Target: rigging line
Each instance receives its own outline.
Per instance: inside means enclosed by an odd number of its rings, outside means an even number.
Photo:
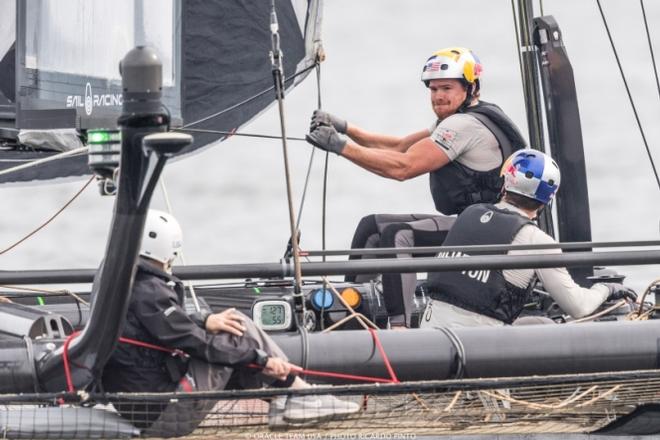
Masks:
[[[174,216],[168,192],[165,184],[164,177],[162,173],[159,179],[161,190],[168,212],[170,215]],[[199,313],[201,312],[201,308],[193,285],[191,280],[187,280],[185,283],[189,290],[193,303],[196,312]],[[184,253],[182,248],[179,253],[179,256],[184,266],[188,265],[187,264]]]
[[[228,137],[237,136],[241,136],[258,138],[273,139],[280,140],[282,136],[272,135],[268,135],[249,133],[239,133],[230,131],[226,131],[207,129],[183,128],[175,128],[171,131],[183,132],[202,133],[216,134],[225,135]],[[288,137],[287,140],[302,141],[306,141],[306,138],[296,137]]]
[[[50,223],[66,209],[89,185],[95,178],[93,175],[74,196],[68,201],[54,214],[42,224],[22,238],[13,244],[6,248],[0,251],[0,255],[2,255],[13,249],[34,235]]]
[[[651,39],[650,32],[649,28],[643,0],[640,0],[640,4],[642,12],[649,48],[651,58],[654,70],[654,75],[656,83],[656,87],[658,92],[660,98],[660,81],[658,75],[658,71],[655,59],[653,47]]]
[[[89,306],[89,303],[78,295],[71,291],[67,289],[57,290],[51,290],[32,287],[23,287],[8,285],[0,285],[1,288],[8,289],[17,290],[34,293],[48,294],[44,296],[58,296],[67,295],[72,297],[79,302],[85,305]]]
[[[597,313],[583,317],[579,319],[576,319],[572,321],[568,321],[567,324],[573,324],[591,321],[597,318],[605,315],[627,304],[627,302],[624,298],[613,305]]]
[[[86,145],[85,147],[81,147],[68,151],[56,154],[43,159],[39,159],[20,165],[0,171],[0,176],[8,174],[39,165],[73,156],[81,155],[87,152],[88,148]]]
[[[286,128],[284,108],[285,88],[284,84],[282,58],[283,56],[280,45],[280,41],[279,28],[275,6],[275,0],[271,0],[270,26],[271,38],[271,50],[270,55],[271,67],[273,78],[273,87],[276,97],[280,119],[280,126],[282,137],[282,147],[285,176],[290,228],[295,280],[294,286],[294,296],[298,297],[301,317],[304,318],[306,311],[306,307],[302,290],[302,279],[300,259],[300,252],[297,235],[295,215],[293,204],[292,188],[288,157],[288,149],[286,137]]]
[[[296,224],[296,231],[298,231],[300,226],[301,219],[304,205],[310,177],[311,173],[312,165],[313,165],[316,148],[313,147],[310,154],[303,190],[299,207],[297,219]]]
[[[305,182],[303,187],[303,191],[299,207],[296,225],[296,231],[299,230],[302,214],[307,192],[310,177],[315,155],[317,148],[312,148],[306,173]],[[317,86],[317,108],[321,109],[320,82],[320,63],[316,62]],[[325,231],[325,223],[323,220],[323,231],[323,235]],[[326,153],[326,169],[327,167],[327,151]],[[323,213],[325,213],[325,202],[323,208]],[[325,242],[324,237],[322,237],[323,245]],[[324,195],[325,193],[325,184],[324,186]],[[322,249],[326,249],[324,245]]]
[[[660,188],[660,179],[642,126],[636,107],[621,64],[607,21],[602,8],[600,0],[596,0],[606,31],[624,84],[640,133],[655,177],[659,190]]]
[[[223,114],[241,106],[250,102],[274,90],[276,86],[272,86],[248,98],[229,107],[207,116],[195,121],[186,124],[179,129],[187,128],[217,117]],[[283,83],[290,81],[314,68],[315,64],[312,64],[288,78],[283,79]]]
[[[329,156],[329,152],[325,151],[324,166],[322,198],[322,221],[321,228],[322,235],[321,239],[322,243],[322,250],[326,251],[326,235],[327,213],[327,198],[328,176]],[[322,107],[321,82],[321,74],[320,63],[317,63],[317,105],[320,110]],[[322,261],[326,262],[326,257],[322,255]],[[325,55],[323,52],[322,56],[324,59]]]
[[[297,232],[299,229],[300,223],[307,190],[315,153],[317,149],[313,147],[311,152],[304,185],[303,192],[298,213],[296,228]],[[315,63],[317,82],[317,108],[320,109],[321,107],[320,76],[320,64],[318,56]],[[322,242],[324,243],[325,222],[323,221]],[[323,212],[325,214],[325,201],[324,199]],[[327,163],[327,151],[326,153],[326,165]],[[322,249],[326,249],[324,245]],[[325,191],[325,184],[324,189]]]
[[[525,77],[523,71],[523,65],[521,53],[520,49],[521,41],[519,32],[519,28],[516,13],[515,0],[511,0],[511,4],[513,17],[514,28],[515,32],[516,46],[516,52],[518,57],[521,80],[523,84],[523,89],[525,89],[524,83],[525,81]]]
[[[660,282],[660,278],[658,278],[651,282],[646,289],[639,302],[639,308],[637,312],[637,316],[639,317],[641,315],[644,303],[645,300],[647,295],[652,291],[656,290],[657,287]]]

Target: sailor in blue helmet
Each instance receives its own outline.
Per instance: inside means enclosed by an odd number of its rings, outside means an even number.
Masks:
[[[501,187],[499,172],[504,159],[517,149],[524,148],[526,143],[514,124],[498,106],[479,100],[482,65],[474,53],[466,48],[455,47],[441,50],[433,54],[425,63],[421,78],[429,90],[432,107],[436,117],[430,127],[403,137],[371,133],[328,113],[318,110],[314,112],[308,141],[318,147],[342,156],[361,167],[384,177],[403,181],[428,173],[430,178],[430,191],[438,214],[371,215],[363,218],[356,229],[352,242],[352,248],[431,246],[442,243],[457,214],[471,204],[496,201]],[[383,274],[383,286],[386,304],[392,326],[402,326],[409,323],[411,307],[417,282],[415,274]],[[348,276],[347,281],[367,281],[376,275]],[[411,257],[402,253],[398,257]]]
[[[119,343],[107,364],[102,379],[105,390],[115,392],[163,392],[223,389],[228,383],[244,388],[260,387],[264,384],[282,388],[308,388],[308,384],[293,373],[297,367],[289,363],[286,356],[271,338],[245,315],[232,308],[215,313],[207,311],[189,314],[184,306],[184,288],[180,280],[171,274],[172,264],[180,252],[182,245],[182,232],[178,222],[172,215],[151,209],[147,216],[141,247],[139,260],[122,335],[139,344]],[[183,435],[195,428],[213,406],[214,402],[189,400],[175,405],[144,404],[139,408],[132,404],[116,404],[118,411],[131,419],[136,426],[149,429],[151,434],[168,436]],[[329,418],[339,418],[359,411],[361,405],[350,401],[340,400],[330,395],[311,395],[278,399],[271,404],[271,419],[286,423],[308,423]],[[187,357],[174,356],[153,346],[185,352]]]
[[[638,296],[630,289],[618,283],[598,283],[589,288],[584,288],[576,284],[565,268],[542,268],[544,269],[475,270],[429,273],[426,286],[432,299],[422,319],[421,327],[449,327],[483,325],[501,325],[513,323],[520,314],[536,278],[542,283],[543,287],[563,310],[574,318],[579,318],[592,313],[605,301],[625,298],[634,301]],[[526,149],[515,153],[503,164],[502,171],[504,179],[502,200],[495,204],[475,204],[464,210],[458,217],[444,242],[444,246],[513,244],[519,245],[556,243],[554,239],[540,229],[534,221],[541,210],[551,202],[560,185],[560,171],[556,163],[548,156],[536,150]],[[509,250],[509,254],[559,253],[560,249],[548,250]],[[468,255],[462,252],[440,252],[439,258],[449,258]]]

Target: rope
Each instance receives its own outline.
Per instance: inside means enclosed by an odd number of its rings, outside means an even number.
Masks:
[[[67,289],[55,290],[51,290],[31,287],[29,288],[15,286],[5,285],[0,285],[0,287],[8,289],[19,290],[31,292],[41,293],[45,293],[53,296],[68,295],[72,297],[77,301],[85,305],[89,305],[89,303],[78,295],[74,293]]]
[[[624,298],[613,305],[597,313],[578,319],[568,322],[568,324],[572,324],[584,322],[591,321],[599,317],[607,314],[616,309],[621,307],[627,303],[627,302]]]
[[[46,158],[36,160],[20,165],[0,171],[0,176],[13,173],[21,170],[26,169],[46,163],[62,159],[72,156],[79,155],[88,151],[88,147],[81,147],[79,148],[64,152],[55,154]]]
[[[396,377],[387,358],[382,351],[386,365],[391,376],[390,379],[376,377],[356,375],[299,368],[294,368],[293,371],[298,374],[358,381],[377,383],[400,383]],[[74,332],[66,338],[63,347],[63,359],[64,371],[67,387],[67,391],[71,393],[76,392],[72,379],[68,349],[71,342],[81,332]],[[184,357],[189,357],[186,353],[178,349],[172,349],[129,338],[120,337],[118,342],[127,344]],[[254,364],[248,364],[248,368],[256,368],[261,369],[261,366]],[[376,336],[377,345],[381,351],[382,347]]]
[[[519,26],[516,14],[515,0],[511,0],[511,5],[513,18],[513,22],[515,34],[516,51],[518,58],[521,80],[524,86],[525,78],[523,69],[523,65],[520,47],[521,45],[521,40],[519,30]]]
[[[63,353],[62,357],[63,361],[64,373],[67,386],[67,392],[72,393],[76,391],[73,384],[68,351],[69,346],[72,340],[81,333],[77,331],[67,336],[63,345]],[[183,357],[189,357],[186,353],[178,349],[172,349],[129,338],[121,337],[118,340],[119,342],[140,347],[151,349],[158,351],[164,352]]]
[[[640,4],[648,42],[650,54],[654,70],[654,75],[656,83],[656,87],[658,92],[660,98],[660,81],[658,75],[658,70],[656,64],[650,33],[649,29],[643,0],[640,0]]]
[[[8,247],[0,251],[0,255],[4,254],[16,247],[34,235],[50,223],[66,209],[87,187],[94,179],[93,175],[74,196],[68,201],[54,214],[42,224],[38,227],[16,242]]]
[[[290,239],[293,259],[294,271],[294,298],[298,300],[296,307],[300,311],[300,316],[304,318],[306,310],[305,300],[302,297],[302,279],[297,229],[293,201],[291,174],[289,167],[288,152],[288,147],[286,139],[286,125],[284,107],[285,90],[282,61],[283,55],[280,46],[280,37],[275,4],[275,0],[272,0],[270,18],[271,48],[270,56],[273,81],[273,88],[278,106],[278,110],[282,137],[282,150],[284,166],[285,182],[289,218],[290,234]]]
[[[328,176],[329,152],[326,151],[324,159],[324,169],[322,191],[322,221],[321,228],[322,250],[326,251],[326,230],[327,208],[327,198]],[[321,79],[321,74],[320,63],[317,63],[316,74],[317,72],[317,109],[322,109]],[[323,53],[319,56],[324,59],[326,53]],[[326,257],[322,256],[322,261],[326,262]]]
[[[396,382],[392,379],[388,379],[375,377],[348,374],[333,372],[328,372],[316,370],[303,369],[302,368],[298,369],[294,369],[296,373],[314,376],[323,377],[342,379],[357,381],[371,382],[374,383],[399,383],[398,380]]]
[[[543,126],[541,121],[539,97],[536,92],[535,81],[536,66],[532,60],[532,64],[524,62],[519,54],[521,65],[522,81],[525,97],[525,102],[528,112],[528,128],[530,145],[536,145],[540,150],[545,144],[543,137]],[[531,24],[526,20],[533,15],[533,11],[528,12],[527,6],[534,8],[530,2],[529,6],[525,0],[519,0],[520,32],[519,49],[525,52],[536,51],[531,36]]]
[[[445,334],[456,350],[458,361],[456,370],[455,379],[461,379],[464,375],[466,364],[466,358],[465,349],[460,339],[453,330],[445,327],[434,327],[441,331]]]
[[[458,401],[462,393],[462,391],[457,391],[454,396],[450,402],[443,410],[443,412],[447,412],[451,411]]]
[[[175,128],[171,131],[183,132],[200,133],[216,134],[225,135],[228,137],[239,136],[249,137],[270,139],[274,139],[278,140],[282,138],[281,136],[250,133],[238,133],[234,131],[225,131],[209,129],[180,128]],[[306,138],[292,137],[287,137],[287,140],[302,141],[306,141]]]
[[[275,86],[274,85],[244,100],[224,109],[212,114],[190,123],[183,125],[179,130],[187,128],[217,117],[232,110],[248,103],[274,90]],[[304,69],[288,78],[283,79],[284,84],[307,72],[316,66],[313,64]]]
[[[375,329],[371,328],[368,329],[371,334],[375,344],[380,353],[389,375],[392,383],[400,383],[392,367],[388,357],[384,349]]]
[[[75,393],[75,388],[73,384],[69,362],[68,352],[68,348],[70,343],[80,332],[76,331],[67,337],[63,345],[63,357],[62,355],[63,362],[64,372],[68,393]]]
[[[299,206],[296,225],[296,231],[299,230],[303,209],[305,202],[309,181],[314,160],[315,152],[318,148],[312,148],[310,154],[303,190]]]
[[[298,231],[300,224],[307,191],[312,167],[314,160],[316,148],[312,148],[308,164],[301,200],[299,207],[297,220],[296,227],[296,231]],[[321,108],[320,74],[320,63],[317,61],[315,64],[316,68],[317,86],[317,108]],[[301,138],[295,138],[295,140],[305,140],[307,139]],[[327,151],[326,153],[326,161],[327,159]]]
[[[155,350],[168,353],[175,355],[185,357],[189,357],[186,353],[181,350],[177,349],[172,349],[156,345],[133,339],[124,337],[121,337],[117,340],[121,343],[124,343],[136,346]]]
[[[303,369],[307,369],[309,362],[309,341],[308,332],[304,326],[298,326],[297,329],[298,332],[301,336],[302,352],[301,361],[301,365]]]
[[[369,325],[370,326],[377,329],[378,327],[371,321],[362,314],[358,313],[348,304],[325,275],[322,279],[324,286],[327,285],[335,296],[350,313],[347,317],[329,327],[322,332],[324,333],[329,332],[333,330],[346,321],[352,318],[357,319],[361,326],[365,329],[369,329]]]
[[[173,215],[172,205],[171,205],[169,196],[166,187],[163,175],[161,173],[160,180],[160,185],[164,200],[169,214]],[[201,312],[201,309],[198,298],[191,280],[187,280],[185,283],[189,290],[193,303],[196,312]],[[180,249],[179,256],[184,266],[186,265],[185,255],[184,257],[183,249]]]
[[[660,188],[660,177],[656,168],[648,143],[631,93],[621,63],[605,16],[601,5],[600,0],[596,0],[602,19],[604,25],[621,75],[634,115],[636,121],[650,162],[659,190]]]
[[[651,291],[655,289],[660,282],[660,278],[658,278],[651,282],[647,288],[646,289],[640,300],[639,305],[640,303],[639,308],[637,312],[637,316],[641,316],[643,305],[646,297]]]

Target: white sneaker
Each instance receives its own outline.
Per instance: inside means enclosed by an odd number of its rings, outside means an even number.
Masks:
[[[341,400],[331,395],[326,394],[324,395],[291,396],[287,401],[283,414],[283,420],[294,423],[309,422],[317,422],[327,420],[343,418],[360,411],[360,405],[355,402],[345,400]]]
[[[283,414],[286,406],[287,396],[277,396],[272,399],[269,406],[268,423],[270,429],[285,429],[290,425],[283,420]]]

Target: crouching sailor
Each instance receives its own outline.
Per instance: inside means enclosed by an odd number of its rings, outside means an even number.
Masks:
[[[588,289],[577,285],[565,268],[544,268],[539,269],[491,270],[470,270],[429,273],[427,287],[432,299],[422,319],[421,327],[448,327],[511,324],[518,318],[528,298],[535,276],[541,281],[545,289],[565,312],[576,319],[593,313],[605,300],[627,299],[636,300],[636,294],[630,289],[617,283],[598,283]],[[495,204],[478,204],[468,207],[457,219],[442,246],[513,244],[518,245],[555,243],[554,239],[540,229],[534,222],[541,210],[551,202],[560,185],[560,169],[550,157],[538,151],[528,149],[515,152],[503,165],[502,172],[504,179],[502,200]],[[509,254],[560,253],[560,249],[548,250],[511,250]],[[448,258],[466,256],[460,252],[441,252],[438,257]]]
[[[171,267],[182,246],[182,231],[176,219],[171,215],[151,209],[147,216],[140,252],[141,256],[134,282],[122,335],[124,340],[131,339],[135,343],[120,343],[105,368],[102,382],[107,392],[159,392],[220,390],[229,385],[245,388],[259,387],[265,384],[275,387],[306,388],[309,384],[291,373],[297,368],[288,362],[286,356],[268,335],[256,326],[252,320],[234,309],[228,309],[218,313],[198,313],[189,315],[184,308],[184,290],[181,281],[171,274]],[[176,403],[113,404],[123,416],[130,418],[138,428],[147,428],[147,434],[163,436],[184,435],[196,428],[216,402],[187,400]],[[345,416],[359,411],[359,404],[338,399],[331,395],[292,396],[288,400],[276,399],[271,404],[271,417],[290,423],[309,422]],[[174,356],[169,351],[176,351],[188,356]],[[247,364],[257,364],[261,369],[251,368]]]

